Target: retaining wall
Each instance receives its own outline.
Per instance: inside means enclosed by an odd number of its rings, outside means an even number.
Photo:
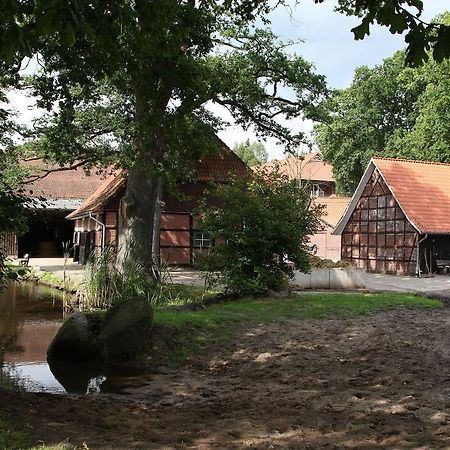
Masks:
[[[347,289],[366,288],[366,272],[360,269],[346,268],[333,268],[331,269],[312,269],[311,273],[303,273],[299,271],[294,271],[294,278],[290,282],[290,286],[305,289]]]

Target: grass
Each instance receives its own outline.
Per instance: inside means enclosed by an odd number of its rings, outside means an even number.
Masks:
[[[44,444],[37,444],[37,441],[31,432],[19,428],[10,417],[4,415],[0,415],[0,450],[75,450],[77,447],[64,443],[60,443],[48,446]]]
[[[349,318],[366,315],[398,308],[439,308],[444,306],[441,301],[409,294],[393,293],[372,294],[368,293],[356,293],[342,294],[327,293],[323,294],[293,295],[285,298],[244,299],[215,304],[203,310],[195,311],[176,311],[164,308],[155,310],[155,334],[153,353],[159,358],[163,355],[166,362],[177,364],[209,345],[228,342],[241,323],[263,323],[299,318],[319,319],[336,318]]]
[[[38,274],[37,275],[38,280],[54,287],[58,287],[63,288],[64,286],[64,280],[56,276],[51,272],[42,272]]]

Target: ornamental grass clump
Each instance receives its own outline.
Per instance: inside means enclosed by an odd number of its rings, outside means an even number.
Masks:
[[[250,174],[245,178],[235,179],[229,184],[216,186],[211,195],[216,199],[215,204],[220,206],[207,206],[205,201],[199,210],[200,224],[202,229],[211,232],[215,240],[215,245],[203,262],[203,268],[207,271],[212,282],[224,285],[226,292],[241,295],[265,295],[271,291],[279,291],[285,289],[289,278],[293,276],[293,270],[298,269],[307,273],[310,269],[310,257],[308,249],[308,236],[313,234],[319,229],[319,218],[322,207],[311,205],[309,184],[294,180],[290,180],[276,170],[272,173]]]
[[[81,310],[92,309],[107,309],[114,305],[136,297],[145,297],[152,306],[156,307],[181,304],[199,300],[206,294],[188,286],[180,286],[171,284],[170,276],[167,266],[163,263],[158,264],[158,281],[153,274],[148,273],[143,266],[136,262],[128,261],[124,271],[120,272],[116,266],[116,252],[110,248],[106,248],[100,252],[91,255],[85,267],[84,276],[78,291],[78,305]]]

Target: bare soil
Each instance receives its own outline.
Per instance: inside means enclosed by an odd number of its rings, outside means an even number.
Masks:
[[[344,320],[292,320],[242,328],[236,338],[224,347],[210,349],[177,370],[167,369],[149,376],[145,386],[131,378],[123,395],[86,397],[1,393],[0,408],[28,426],[37,437],[48,444],[66,440],[81,447],[84,442],[90,449],[223,448],[230,449],[253,448],[313,449],[320,448],[450,448],[450,309],[432,310],[412,310],[403,309],[371,316]]]

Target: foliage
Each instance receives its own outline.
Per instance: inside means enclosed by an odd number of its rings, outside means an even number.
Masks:
[[[216,344],[222,344],[231,338],[240,324],[247,323],[261,323],[302,318],[324,319],[331,318],[347,318],[371,314],[401,307],[410,308],[443,308],[443,302],[409,294],[395,293],[369,294],[365,293],[324,293],[322,294],[294,295],[281,299],[277,298],[251,299],[247,298],[215,304],[204,309],[193,311],[172,310],[168,308],[157,310],[155,314],[153,343],[154,347],[152,357],[157,360],[166,359],[175,363],[179,362],[209,346]]]
[[[354,191],[370,159],[373,155],[445,162],[450,162],[450,123],[448,115],[450,108],[450,84],[448,75],[450,68],[449,60],[438,63],[432,59],[419,68],[408,68],[403,66],[403,52],[398,52],[392,57],[384,60],[383,64],[373,68],[361,67],[356,70],[353,82],[349,88],[335,91],[324,104],[329,113],[329,117],[325,122],[315,127],[315,139],[325,159],[332,163],[339,190],[344,193],[350,193]]]
[[[411,66],[418,66],[429,59],[431,52],[434,59],[439,62],[450,56],[450,24],[434,21],[427,23],[420,19],[423,8],[423,0],[383,0],[379,1],[367,0],[339,0],[336,9],[349,15],[355,15],[361,17],[361,23],[352,30],[356,40],[362,39],[370,34],[370,26],[375,22],[380,25],[388,27],[391,34],[401,34],[405,32],[406,52],[406,62]],[[325,0],[315,0],[316,3],[321,3]]]
[[[298,147],[304,137],[302,133],[294,134],[279,119],[298,117],[317,119],[323,114],[317,103],[326,92],[323,78],[314,74],[311,65],[298,56],[286,52],[286,45],[265,28],[257,30],[255,23],[267,24],[266,14],[271,10],[270,3],[251,0],[237,0],[209,2],[178,2],[174,0],[97,2],[63,0],[58,2],[5,0],[2,8],[0,26],[0,47],[1,69],[8,77],[9,85],[31,87],[38,100],[37,104],[49,112],[35,133],[42,137],[39,141],[41,152],[63,163],[79,161],[89,165],[112,162],[129,168],[127,191],[122,204],[124,212],[118,266],[123,270],[128,259],[150,268],[159,252],[157,238],[161,211],[159,205],[163,183],[179,175],[179,170],[218,145],[213,136],[222,123],[204,106],[214,102],[227,108],[239,124],[245,127],[252,125],[259,136],[274,136],[289,149]],[[339,0],[337,8],[346,13],[361,16],[362,24],[353,30],[357,39],[364,37],[373,22],[389,27],[392,34],[407,31],[408,48],[407,59],[416,64],[426,57],[425,50],[432,46],[437,61],[449,53],[448,27],[442,24],[424,24],[419,18],[422,8],[421,0],[394,0],[379,2],[364,0]],[[39,69],[34,79],[21,84],[16,77],[25,57],[39,59]],[[289,92],[290,98],[284,98],[279,92]]]
[[[370,158],[375,154],[381,154],[385,149],[387,138],[397,129],[403,127],[411,127],[412,118],[408,116],[423,86],[411,85],[405,85],[399,76],[403,69],[403,54],[399,51],[393,57],[386,59],[382,65],[371,68],[364,66],[360,67],[356,70],[352,84],[349,88],[335,91],[325,103],[330,115],[326,122],[315,127],[315,138],[324,158],[333,164],[334,174],[340,191],[344,193],[352,192],[356,186]]]
[[[258,142],[251,143],[248,139],[246,142],[242,142],[234,145],[233,150],[248,166],[252,166],[259,165],[263,163],[267,162],[268,156],[267,151],[262,143]]]
[[[268,13],[269,9],[266,2],[258,2],[254,0],[233,0],[204,4],[196,8],[189,2],[179,4],[166,2],[156,4],[138,1],[135,10],[130,2],[119,2],[93,3],[86,0],[81,0],[74,3],[68,0],[55,2],[41,1],[25,1],[5,0],[2,5],[1,22],[0,57],[9,64],[14,63],[24,57],[29,57],[41,50],[41,41],[50,38],[62,46],[73,47],[86,36],[94,37],[99,28],[102,32],[101,40],[96,44],[100,55],[103,44],[108,53],[109,47],[117,43],[120,47],[124,43],[115,39],[118,30],[134,31],[126,19],[131,12],[136,14],[144,10],[153,21],[153,28],[151,23],[146,23],[142,30],[145,34],[151,31],[159,44],[175,38],[189,40],[187,35],[182,33],[182,28],[174,27],[158,36],[157,32],[163,29],[168,21],[184,25],[189,22],[193,29],[200,30],[208,23],[204,13],[219,15],[225,13],[240,16],[244,22],[253,18],[259,13]],[[423,10],[423,0],[338,0],[336,9],[344,14],[361,17],[361,23],[352,30],[356,39],[362,39],[370,33],[371,26],[375,23],[387,27],[392,34],[400,34],[406,32],[405,39],[408,45],[407,52],[408,62],[416,64],[427,59],[427,51],[432,49],[434,58],[439,61],[450,54],[450,31],[447,25],[434,23],[428,24],[419,18]],[[136,46],[129,45],[130,54],[136,52]],[[110,18],[116,19],[113,27],[108,24]],[[97,19],[98,28],[92,26],[94,22],[93,18]],[[195,35],[200,38],[202,31],[197,31]],[[143,36],[141,41],[145,44],[147,36]],[[315,0],[317,4],[325,0]]]
[[[296,180],[291,180],[275,171],[269,174],[249,174],[247,178],[237,179],[226,185],[217,186],[213,193],[218,206],[208,207],[205,202],[200,209],[200,227],[212,233],[216,242],[206,260],[206,269],[216,281],[225,285],[227,291],[243,295],[247,294],[264,295],[270,290],[280,290],[286,287],[287,278],[293,276],[293,267],[307,272],[310,267],[309,254],[307,250],[308,236],[318,229],[318,218],[321,208],[310,204],[309,192],[306,186],[300,186]]]

